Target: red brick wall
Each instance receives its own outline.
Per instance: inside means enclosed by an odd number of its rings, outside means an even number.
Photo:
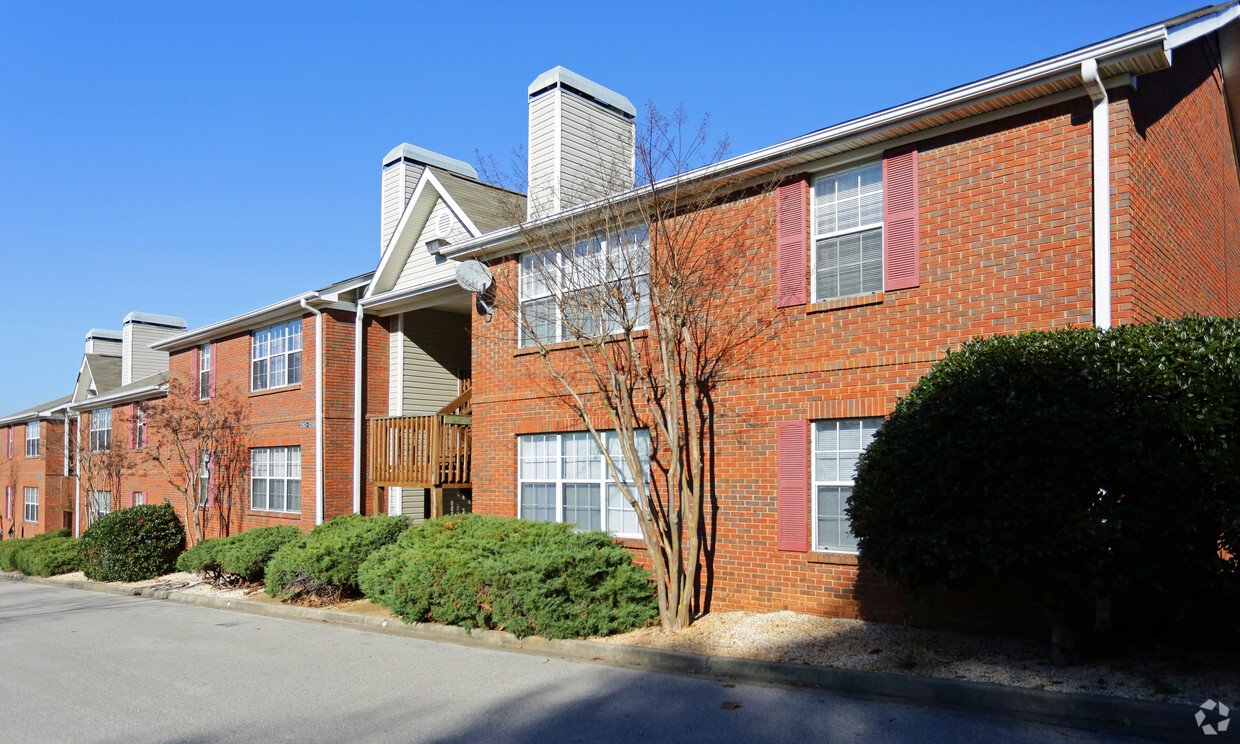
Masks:
[[[707,510],[717,514],[711,609],[781,610],[892,620],[905,616],[915,623],[1000,631],[1037,613],[1015,593],[980,603],[973,597],[940,593],[911,601],[848,555],[786,552],[775,549],[775,424],[780,421],[884,415],[945,350],[974,336],[1092,323],[1091,133],[1088,98],[1082,98],[920,142],[921,286],[856,301],[775,309],[774,194],[750,196],[728,205],[721,220],[749,219],[753,226],[739,252],[749,268],[733,293],[734,311],[770,325],[771,334],[736,366],[716,392],[715,502]],[[514,322],[500,314],[490,323],[474,321],[474,510],[511,517],[516,514],[516,436],[525,433],[580,430],[584,428],[547,391],[555,388],[538,355],[518,352]],[[1212,308],[1202,295],[1189,293],[1159,311]],[[511,286],[516,262],[502,259],[492,267],[501,286]],[[550,358],[562,366],[572,350],[555,350]],[[1157,202],[1156,195],[1141,195],[1144,204]],[[1167,204],[1162,211],[1191,208]]]
[[[41,421],[39,436],[40,441],[39,454],[34,457],[26,457],[26,423],[0,427],[0,532],[17,538],[28,537],[48,531],[72,526],[72,522],[65,523],[64,510],[72,511],[72,481],[63,478],[63,424],[55,421]],[[34,522],[27,522],[24,517],[24,499],[26,487],[38,488],[38,519]],[[5,501],[5,487],[13,487],[13,500],[11,512]],[[7,443],[10,432],[13,439],[12,458],[8,457]]]
[[[1136,91],[1116,102],[1112,116],[1116,263],[1116,322],[1137,322],[1158,316],[1175,317],[1190,309],[1206,314],[1234,315],[1240,312],[1240,188],[1217,54],[1208,38],[1176,50],[1172,68],[1141,77]]]

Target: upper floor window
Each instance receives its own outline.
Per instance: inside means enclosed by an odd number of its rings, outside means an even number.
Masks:
[[[301,363],[302,341],[301,320],[296,320],[288,323],[256,331],[253,336],[252,351],[252,391],[260,391],[301,382]]]
[[[146,446],[146,427],[145,414],[143,410],[140,406],[134,406],[133,411],[133,425],[134,429],[133,440],[134,447],[141,448]]]
[[[883,166],[881,162],[874,162],[820,175],[813,179],[812,207],[812,249],[813,302],[877,293],[884,290],[884,259],[883,236],[884,223]]]
[[[582,530],[604,530],[620,536],[642,537],[637,515],[621,490],[621,484],[635,485],[635,479],[622,453],[619,439],[614,432],[600,432],[608,454],[619,472],[619,481],[611,471],[602,450],[589,432],[529,435],[519,437],[519,516],[524,519],[568,523]],[[636,441],[643,479],[649,482],[649,433],[638,430]]]
[[[25,428],[26,434],[26,442],[25,449],[26,457],[31,458],[39,456],[39,440],[40,436],[41,422],[37,421],[32,421],[27,423]]]
[[[89,444],[91,451],[105,451],[110,449],[111,442],[112,412],[110,408],[101,408],[90,413]]]
[[[199,349],[198,392],[198,399],[203,400],[208,399],[211,394],[211,385],[210,387],[211,376],[210,372],[212,363],[211,354],[212,349],[211,344],[203,344]]]
[[[649,327],[650,295],[648,284],[650,247],[648,228],[644,226],[613,233],[606,237],[582,241],[570,248],[522,255],[519,286],[521,315],[519,345],[523,347],[606,335]]]
[[[851,529],[851,524],[846,511],[848,499],[851,495],[858,459],[873,439],[882,422],[883,418],[862,418],[815,421],[813,431],[813,500],[814,512],[813,529],[815,550],[858,551],[858,542]]]

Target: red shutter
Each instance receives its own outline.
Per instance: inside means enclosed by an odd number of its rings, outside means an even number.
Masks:
[[[777,307],[787,307],[804,304],[807,300],[807,283],[806,272],[808,243],[807,180],[800,179],[778,186],[776,193],[777,210],[776,221],[777,284]]]
[[[218,345],[214,343],[210,344],[209,375],[209,397],[215,398],[216,394],[216,366],[218,354]]]
[[[777,509],[777,549],[786,551],[805,552],[809,549],[808,528],[808,421],[789,421],[777,423],[777,476],[776,487]]]
[[[191,367],[190,377],[191,391],[192,398],[196,399],[200,398],[199,384],[200,378],[200,371],[199,348],[196,346],[191,349],[190,361]]]
[[[890,151],[884,155],[883,168],[884,203],[884,290],[888,291],[916,287],[920,284],[918,170],[918,152],[914,146]]]
[[[137,430],[136,407],[136,403],[131,403],[129,407],[129,429],[130,435],[129,440],[129,445],[130,449],[134,449],[141,445],[137,439]]]

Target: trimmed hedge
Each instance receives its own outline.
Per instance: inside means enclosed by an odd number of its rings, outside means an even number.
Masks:
[[[200,573],[208,577],[215,583],[257,583],[262,581],[268,563],[281,548],[304,534],[293,526],[273,526],[254,529],[227,537],[204,540],[180,556],[177,561],[177,568],[182,571]]]
[[[89,579],[100,581],[128,582],[148,579],[172,572],[176,567],[177,556],[184,550],[185,534],[184,527],[170,504],[140,505],[107,514],[92,524],[83,534],[80,541],[82,559],[81,568]]]
[[[409,525],[405,517],[373,516],[346,514],[323,523],[307,534],[300,535],[283,546],[268,563],[265,573],[265,584],[268,595],[290,601],[308,599],[336,600],[358,594],[358,570],[372,552],[395,541]]]
[[[568,525],[469,514],[441,517],[409,531],[393,544],[378,551],[361,567],[360,585],[367,598],[388,608],[407,622],[435,621],[471,628],[504,629],[519,637],[535,634],[552,639],[614,634],[648,625],[659,616],[649,572],[633,564],[630,553],[604,532],[576,532]]]
[[[68,536],[62,536],[35,541],[15,554],[16,569],[26,575],[49,576],[77,571],[81,563],[79,540]]]
[[[68,529],[63,528],[30,537],[0,540],[0,570],[9,571],[19,571],[17,560],[18,554],[31,546],[35,546],[44,541],[59,538],[69,537],[70,533]]]

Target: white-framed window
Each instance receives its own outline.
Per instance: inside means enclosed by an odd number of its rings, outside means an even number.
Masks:
[[[108,514],[112,511],[112,495],[110,491],[93,491],[90,496],[94,508],[99,518]]]
[[[251,508],[255,510],[300,513],[301,462],[300,447],[284,447],[256,448],[251,450],[252,459],[251,472]]]
[[[198,400],[204,400],[210,398],[211,344],[200,345],[199,351],[198,390]]]
[[[144,492],[139,492],[135,491],[132,495],[132,505],[135,506],[142,505],[146,504],[146,497]]]
[[[814,550],[856,552],[858,544],[846,512],[847,501],[852,492],[858,458],[869,445],[884,420],[880,417],[815,421],[813,427],[813,522]]]
[[[812,214],[812,271],[815,302],[877,293],[883,291],[883,221],[884,217],[883,166],[880,160],[818,175],[813,179]]]
[[[134,406],[133,421],[134,430],[133,443],[136,448],[143,448],[146,444],[146,423],[144,410],[139,406]]]
[[[31,421],[26,424],[25,429],[26,436],[25,451],[26,457],[33,458],[39,456],[39,442],[41,426],[41,422],[37,421]]]
[[[110,408],[102,408],[90,412],[89,446],[92,451],[105,451],[110,449],[111,443],[112,412]]]
[[[6,457],[13,457],[13,427],[7,427],[5,431],[7,440],[6,453]]]
[[[252,391],[260,391],[300,383],[301,379],[302,325],[300,319],[288,323],[263,329],[255,332],[252,341]]]
[[[648,285],[650,246],[648,228],[643,226],[613,233],[607,237],[582,241],[569,249],[524,254],[521,259],[519,284],[521,317],[519,344],[523,347],[619,333],[629,323],[635,330],[649,327],[650,295]]]
[[[4,514],[5,518],[11,519],[13,517],[14,505],[14,486],[5,486],[5,509]]]
[[[635,510],[624,496],[618,484],[635,482],[623,456],[618,436],[613,432],[601,432],[609,454],[620,472],[621,480],[614,479],[601,451],[590,432],[526,435],[519,437],[518,497],[519,517],[530,520],[569,523],[582,530],[603,530],[622,537],[642,537]],[[638,455],[642,463],[644,481],[649,483],[649,463],[650,441],[648,432],[639,430],[637,439]]]
[[[24,487],[24,521],[32,523],[38,523],[38,513],[39,495],[37,487]]]
[[[204,457],[198,469],[198,500],[199,506],[203,507],[207,506],[210,501],[211,471],[210,465],[211,453],[207,453]]]

